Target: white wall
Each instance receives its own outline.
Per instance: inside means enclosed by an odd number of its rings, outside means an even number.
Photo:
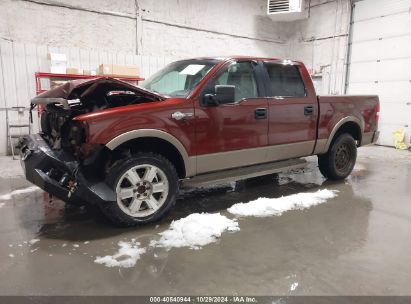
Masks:
[[[317,92],[321,94],[344,94],[346,66],[346,59],[348,43],[349,25],[351,9],[350,1],[346,0],[337,0],[333,1],[321,0],[311,0],[311,8],[306,8],[306,12],[309,16],[309,18],[292,23],[290,31],[291,35],[289,43],[289,51],[288,53],[291,58],[303,61],[313,74],[322,76],[322,92]]]
[[[281,38],[283,24],[280,23],[274,26],[271,20],[264,15],[266,0],[211,0],[207,1],[197,0],[120,0],[116,1],[104,0],[73,1],[65,0],[1,0],[0,5],[0,39],[42,45],[73,47],[85,49],[100,49],[158,56],[189,56],[240,54],[275,56],[286,54],[286,39]]]
[[[266,7],[266,0],[210,0],[206,1],[194,0],[142,0],[138,1],[141,13],[142,25],[142,39],[141,48],[143,53],[148,54],[154,53],[158,54],[191,56],[206,55],[231,55],[235,54],[242,55],[284,56],[286,51],[286,44],[287,40],[284,34],[284,28],[289,25],[282,23],[273,23],[269,17],[265,15]]]
[[[136,46],[136,11],[134,7],[134,1],[130,0],[113,1],[107,0],[81,1],[82,0],[70,1],[66,0],[40,1],[33,2],[25,0],[20,1],[8,0],[0,0],[0,38],[6,40],[43,45],[100,49],[128,52],[135,52]],[[67,8],[56,5],[60,2],[76,8]],[[84,10],[92,7],[96,12]],[[42,2],[55,4],[51,5],[38,4]],[[106,11],[111,13],[103,13]]]

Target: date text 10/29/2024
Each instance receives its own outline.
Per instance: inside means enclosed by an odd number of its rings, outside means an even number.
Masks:
[[[193,297],[187,296],[158,296],[149,298],[150,303],[257,303],[256,297],[240,296],[197,296]]]

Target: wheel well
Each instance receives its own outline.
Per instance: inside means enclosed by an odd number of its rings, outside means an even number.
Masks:
[[[151,137],[140,137],[142,138],[137,138],[124,143],[112,151],[116,154],[121,154],[128,153],[133,154],[137,152],[149,152],[156,153],[161,155],[170,161],[175,167],[179,178],[183,178],[186,176],[185,167],[184,161],[180,153],[174,145],[165,140],[159,138]]]
[[[360,145],[361,143],[362,136],[361,129],[357,123],[353,122],[347,122],[342,125],[339,128],[335,134],[333,140],[337,138],[337,136],[343,133],[347,133],[351,135],[357,142],[357,145]]]

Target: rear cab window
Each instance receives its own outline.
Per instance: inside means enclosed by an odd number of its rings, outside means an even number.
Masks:
[[[306,97],[306,89],[298,66],[291,64],[276,63],[270,62],[263,62],[264,66],[268,76],[268,84],[267,93],[268,97]]]

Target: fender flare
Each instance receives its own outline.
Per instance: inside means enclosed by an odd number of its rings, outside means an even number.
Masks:
[[[363,134],[364,126],[361,120],[354,116],[347,116],[338,121],[333,128],[327,141],[324,148],[323,153],[326,153],[328,150],[335,135],[339,129],[342,125],[348,122],[353,122],[357,124],[359,126],[361,135]]]
[[[177,138],[166,132],[156,129],[139,129],[126,132],[111,139],[106,145],[107,149],[113,150],[122,144],[134,139],[142,138],[147,137],[151,137],[160,139],[164,140],[174,146],[179,152],[183,160],[186,173],[186,178],[195,174],[195,157],[189,157],[188,153],[183,145]]]

